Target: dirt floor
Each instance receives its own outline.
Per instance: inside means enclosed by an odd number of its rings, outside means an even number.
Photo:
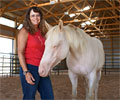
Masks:
[[[108,74],[106,75],[102,75],[102,76],[99,87],[98,96],[98,100],[120,100],[120,75],[118,74]],[[22,93],[20,81],[19,77],[1,77],[0,80],[0,100],[22,100]],[[70,81],[68,77],[68,75],[51,75],[52,85],[53,83],[53,88],[54,92],[55,100],[71,100],[71,85]],[[78,95],[77,99],[80,100],[85,100],[85,92],[84,81],[82,77],[79,77],[78,90]],[[38,98],[40,98],[39,94],[37,92],[36,99],[37,100],[41,100]]]

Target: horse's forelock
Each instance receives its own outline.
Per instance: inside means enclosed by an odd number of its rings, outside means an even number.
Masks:
[[[71,24],[69,24],[67,25],[75,30],[77,29],[77,27]]]
[[[59,26],[57,25],[55,26],[50,30],[48,32],[46,36],[47,39],[48,37],[51,42],[49,43],[56,44],[61,40],[62,40],[62,37],[61,39],[59,34],[60,34]]]
[[[48,36],[53,37],[56,32],[55,33],[56,29],[57,26],[55,26],[51,28],[46,35],[48,38]]]
[[[55,26],[50,30],[49,31],[47,34],[48,36],[51,35],[49,36],[54,36],[54,34],[58,34],[60,32],[59,27],[57,24],[56,26]]]

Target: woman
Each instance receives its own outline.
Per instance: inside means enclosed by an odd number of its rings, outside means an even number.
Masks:
[[[18,35],[18,52],[19,60],[21,65],[20,72],[20,77],[22,86],[23,94],[23,100],[35,100],[35,96],[37,89],[39,92],[42,100],[54,100],[53,93],[51,82],[49,76],[45,77],[40,77],[38,71],[38,67],[40,63],[44,51],[45,45],[44,46],[45,38],[46,29],[44,24],[43,15],[39,8],[37,7],[32,7],[30,8],[29,8],[26,14],[25,19],[23,24],[23,28],[20,31]]]

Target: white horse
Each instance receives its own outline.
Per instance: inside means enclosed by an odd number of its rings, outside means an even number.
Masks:
[[[46,23],[46,25],[49,31],[47,32],[45,45],[45,49],[39,68],[39,74],[44,77],[47,76],[51,68],[52,68],[55,66],[65,58],[67,63],[68,69],[69,78],[70,78],[72,85],[72,98],[75,99],[77,95],[77,91],[78,75],[81,75],[85,77],[87,85],[86,92],[86,100],[93,100],[93,99],[97,100],[97,97],[98,85],[101,75],[101,70],[104,64],[104,53],[103,46],[100,40],[96,39],[98,38],[91,37],[82,30],[81,29],[70,24],[65,26],[63,26],[63,22],[61,21],[60,20],[59,24],[53,27]]]

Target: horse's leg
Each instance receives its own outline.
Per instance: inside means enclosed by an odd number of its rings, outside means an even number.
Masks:
[[[93,93],[95,93],[96,79],[96,72],[94,71],[95,72],[91,72],[91,73],[87,75],[88,81],[88,93],[85,94],[89,94],[86,96],[86,100],[94,100],[95,98],[94,99],[95,94]]]
[[[88,96],[88,90],[89,92],[88,83],[88,78],[85,77],[84,84],[86,92],[86,100],[87,100]]]
[[[72,84],[72,100],[76,100],[75,99],[77,96],[77,89],[78,77],[76,74],[69,70],[68,72],[70,80]]]
[[[100,78],[101,78],[101,70],[99,70],[99,72],[98,70],[96,74],[97,76],[96,82],[95,93],[95,100],[97,100],[98,87]]]

